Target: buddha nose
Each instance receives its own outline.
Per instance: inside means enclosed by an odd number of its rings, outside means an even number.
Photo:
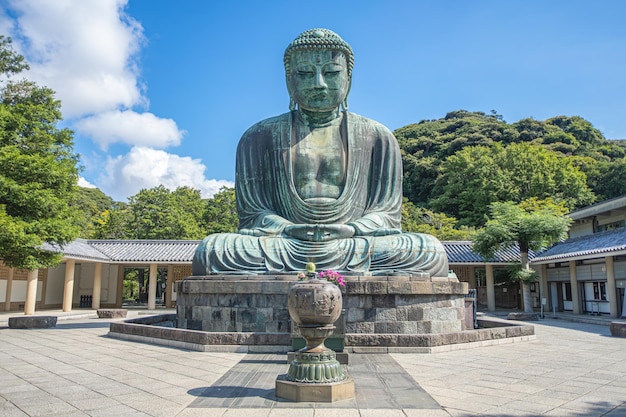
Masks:
[[[316,74],[314,82],[315,87],[323,88],[327,87],[324,76],[322,71],[318,71]]]

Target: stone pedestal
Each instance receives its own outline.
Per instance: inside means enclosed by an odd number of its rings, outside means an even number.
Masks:
[[[342,289],[345,326],[346,349],[350,346],[349,340],[357,342],[360,346],[395,347],[396,336],[413,336],[453,333],[468,330],[465,323],[465,296],[468,290],[468,284],[455,279],[441,278],[394,276],[381,277],[361,276],[347,276],[346,287]],[[295,275],[225,275],[193,276],[177,282],[177,328],[224,334],[239,334],[248,332],[255,334],[291,335],[291,323],[288,308],[288,293],[291,286],[298,281]]]
[[[275,392],[277,397],[297,402],[333,402],[347,399],[354,398],[355,394],[355,387],[353,379],[349,377],[340,382],[328,383],[319,383],[313,384],[288,381],[281,376],[276,380],[275,387]]]

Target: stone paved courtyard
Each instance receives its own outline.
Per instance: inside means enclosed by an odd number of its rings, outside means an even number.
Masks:
[[[0,319],[0,416],[233,416],[273,417],[286,416],[309,417],[340,416],[425,417],[456,416],[626,416],[626,339],[612,338],[606,325],[577,323],[556,319],[546,319],[536,323],[536,340],[526,342],[431,354],[396,354],[355,358],[348,368],[357,381],[357,399],[334,404],[312,403],[286,403],[273,396],[273,373],[287,372],[286,359],[275,355],[249,355],[234,353],[196,352],[106,338],[109,321],[88,316],[60,319],[55,329],[29,330],[7,329],[4,314]],[[364,368],[376,370],[375,377],[366,378]]]

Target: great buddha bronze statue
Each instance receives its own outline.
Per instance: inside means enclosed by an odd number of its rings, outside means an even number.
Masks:
[[[192,275],[229,274],[277,274],[304,270],[307,262],[314,262],[319,269],[332,269],[346,274],[363,275],[419,274],[448,277],[448,261],[442,244],[430,235],[401,232],[402,166],[400,149],[394,135],[381,124],[348,111],[347,98],[351,83],[354,60],[352,48],[335,33],[326,29],[313,29],[301,33],[287,48],[283,57],[290,99],[290,112],[259,122],[246,131],[239,142],[236,157],[236,198],[240,227],[236,233],[213,234],[204,239],[195,252]]]

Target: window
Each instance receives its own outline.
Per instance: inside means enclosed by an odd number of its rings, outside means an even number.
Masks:
[[[604,282],[593,282],[593,286],[594,300],[601,300],[605,301],[607,300],[606,293],[606,283]]]
[[[600,225],[596,225],[594,232],[595,233],[597,233],[607,231],[616,230],[614,229],[625,227],[626,220],[622,220],[614,222]]]

